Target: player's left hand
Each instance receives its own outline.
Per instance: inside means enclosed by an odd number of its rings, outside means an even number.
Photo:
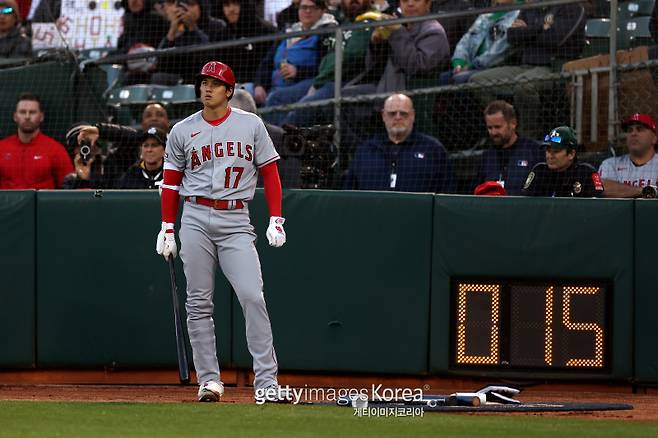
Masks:
[[[270,223],[266,233],[267,238],[270,246],[277,247],[281,247],[286,241],[286,234],[283,228],[283,226],[285,219],[281,217],[273,216],[270,219]]]

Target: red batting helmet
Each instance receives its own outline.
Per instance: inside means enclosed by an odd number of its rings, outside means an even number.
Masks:
[[[506,196],[506,191],[502,185],[495,181],[486,181],[475,188],[474,194],[477,195],[500,196]]]
[[[204,65],[199,74],[197,75],[195,83],[195,90],[197,98],[200,97],[200,86],[201,82],[204,77],[210,77],[215,78],[226,84],[227,88],[234,89],[236,81],[232,69],[227,65],[218,61],[210,61]],[[232,92],[229,100],[233,96]]]
[[[628,129],[628,126],[632,124],[638,123],[643,125],[650,129],[655,133],[657,129],[656,123],[654,119],[650,115],[646,114],[638,113],[629,116],[623,121],[622,126],[624,130]]]

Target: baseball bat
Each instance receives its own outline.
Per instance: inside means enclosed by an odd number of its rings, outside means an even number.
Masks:
[[[176,282],[174,262],[171,255],[168,259],[168,263],[170,274],[171,289],[172,293],[176,340],[177,354],[179,373],[179,379],[181,384],[188,384],[190,381],[186,344],[182,321],[180,312],[177,287]]]

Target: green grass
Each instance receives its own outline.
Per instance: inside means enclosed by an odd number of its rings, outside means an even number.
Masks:
[[[0,437],[95,437],[112,436],[158,438],[173,437],[178,438],[191,437],[198,438],[208,436],[269,438],[303,436],[313,437],[326,436],[337,438],[372,436],[383,437],[389,436],[492,437],[530,437],[543,436],[556,438],[576,436],[580,438],[593,437],[639,437],[658,436],[658,423],[577,419],[560,417],[459,415],[426,413],[423,418],[360,418],[353,416],[353,409],[330,406],[250,405],[222,404],[159,404],[52,402],[0,401]]]

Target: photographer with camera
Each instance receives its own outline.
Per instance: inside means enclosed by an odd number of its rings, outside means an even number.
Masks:
[[[404,94],[394,94],[385,100],[382,117],[387,132],[375,136],[357,149],[346,176],[344,183],[344,189],[416,192],[449,193],[454,192],[454,182],[452,172],[444,146],[438,140],[414,130],[415,111],[412,100]]]
[[[658,190],[656,186],[658,182],[658,161],[655,150],[655,145],[658,139],[656,122],[649,114],[636,113],[626,118],[621,126],[626,132],[626,143],[629,153],[618,157],[612,157],[604,160],[599,169],[605,188],[605,196],[616,198],[636,198],[641,197],[654,198],[658,197]]]
[[[170,123],[166,109],[160,103],[153,103],[146,106],[142,114],[141,129],[136,129],[132,127],[107,123],[87,124],[77,124],[75,143],[67,145],[71,151],[86,141],[93,146],[100,140],[113,143],[105,159],[106,165],[112,174],[112,178],[117,178],[139,159],[139,150],[136,146],[140,143],[144,132],[153,126],[168,133],[170,127]],[[114,181],[109,181],[110,186],[114,186]]]
[[[66,134],[66,143],[68,151],[73,158],[74,171],[65,177],[62,184],[62,189],[104,189],[111,188],[114,180],[120,173],[103,152],[98,143],[85,139],[78,143],[78,137],[80,130],[88,125],[83,122],[73,125]]]

